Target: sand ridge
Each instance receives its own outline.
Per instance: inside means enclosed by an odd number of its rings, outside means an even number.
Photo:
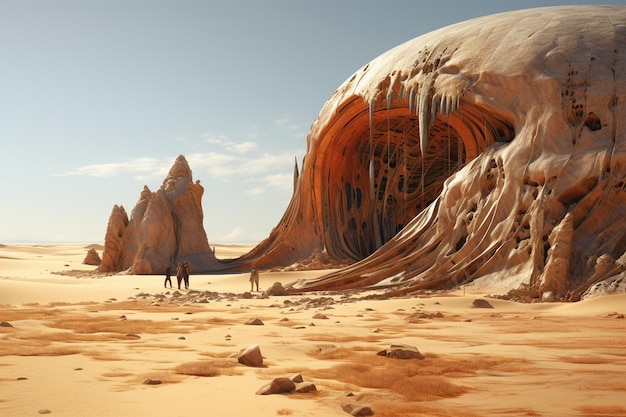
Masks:
[[[623,318],[625,296],[604,297],[573,304],[521,304],[468,293],[428,294],[392,300],[370,300],[365,292],[313,293],[296,296],[262,298],[261,293],[244,294],[250,289],[246,274],[215,276],[192,274],[190,291],[163,288],[163,276],[88,275],[94,268],[81,264],[89,245],[20,245],[0,246],[0,320],[13,327],[0,327],[0,415],[32,415],[40,413],[69,416],[152,415],[202,415],[239,416],[243,415],[346,416],[342,406],[349,403],[370,406],[376,416],[626,416],[626,322]],[[260,396],[254,393],[272,379],[298,373],[317,387],[314,393]],[[425,359],[402,361],[376,355],[391,344],[417,346]],[[258,369],[240,365],[232,355],[252,344],[260,345],[265,364]],[[296,277],[315,276],[324,271],[269,273],[261,272],[261,288],[268,288],[274,281],[288,282]],[[486,299],[493,308],[474,308],[474,299]],[[221,249],[236,257],[238,247],[234,245]],[[252,318],[262,319],[263,325],[245,325]],[[161,381],[159,385],[145,385],[146,380]]]

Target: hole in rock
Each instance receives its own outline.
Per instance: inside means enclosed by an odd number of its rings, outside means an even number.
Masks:
[[[596,131],[601,129],[602,127],[601,121],[599,117],[594,113],[590,112],[588,116],[586,118],[584,122],[584,125],[592,131]]]

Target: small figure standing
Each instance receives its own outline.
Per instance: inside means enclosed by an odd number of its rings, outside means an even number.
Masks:
[[[181,289],[181,282],[185,281],[184,282],[185,288],[188,289],[189,287],[189,265],[187,261],[178,264],[177,269],[177,274],[178,289]]]
[[[171,267],[169,266],[168,265],[165,271],[165,278],[164,287],[167,288],[167,284],[169,281],[170,288],[172,288],[171,273]]]
[[[190,272],[189,265],[187,261],[184,261],[183,265],[184,271],[183,276],[186,290],[187,289],[189,288],[189,282]]]
[[[252,293],[255,283],[256,285],[256,290],[258,293],[259,289],[259,274],[257,270],[255,265],[253,265],[251,273],[249,280],[251,284],[251,291]]]

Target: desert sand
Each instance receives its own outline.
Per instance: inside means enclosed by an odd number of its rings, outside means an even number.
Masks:
[[[82,262],[89,248],[103,249],[97,244],[13,244],[0,247],[0,416],[60,415],[72,416],[346,416],[345,405],[369,407],[376,416],[626,416],[626,295],[616,295],[572,303],[523,304],[495,299],[483,293],[457,292],[419,294],[399,299],[376,300],[377,292],[308,293],[301,295],[262,297],[262,292],[278,280],[284,284],[302,278],[318,276],[328,271],[274,272],[261,271],[261,291],[249,293],[248,275],[191,275],[190,290],[163,289],[164,276],[100,275]],[[317,387],[315,392],[266,395],[255,394],[261,387],[278,377],[291,377],[297,373]],[[376,355],[394,343],[417,347],[424,359],[394,359]],[[237,352],[257,343],[265,360],[261,367],[250,367],[237,362]],[[245,245],[216,245],[218,258],[235,257],[251,248]],[[475,308],[474,300],[486,300],[492,308]],[[246,325],[250,319],[260,319],[263,325]]]

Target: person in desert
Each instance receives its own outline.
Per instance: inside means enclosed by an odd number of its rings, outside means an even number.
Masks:
[[[185,288],[188,289],[189,287],[189,265],[187,261],[178,264],[177,269],[177,274],[176,272],[177,279],[178,289],[181,289],[181,282],[185,281],[184,282]]]
[[[190,269],[187,261],[184,261],[183,264],[184,271],[183,272],[183,276],[185,287],[187,290],[189,287]]]
[[[167,285],[169,281],[170,288],[172,288],[171,273],[171,268],[169,265],[166,267],[165,274],[165,278],[164,287],[167,288]]]
[[[251,293],[253,290],[255,284],[256,286],[256,291],[259,291],[259,275],[258,270],[257,270],[255,265],[253,265],[251,273],[249,280],[251,284]]]

